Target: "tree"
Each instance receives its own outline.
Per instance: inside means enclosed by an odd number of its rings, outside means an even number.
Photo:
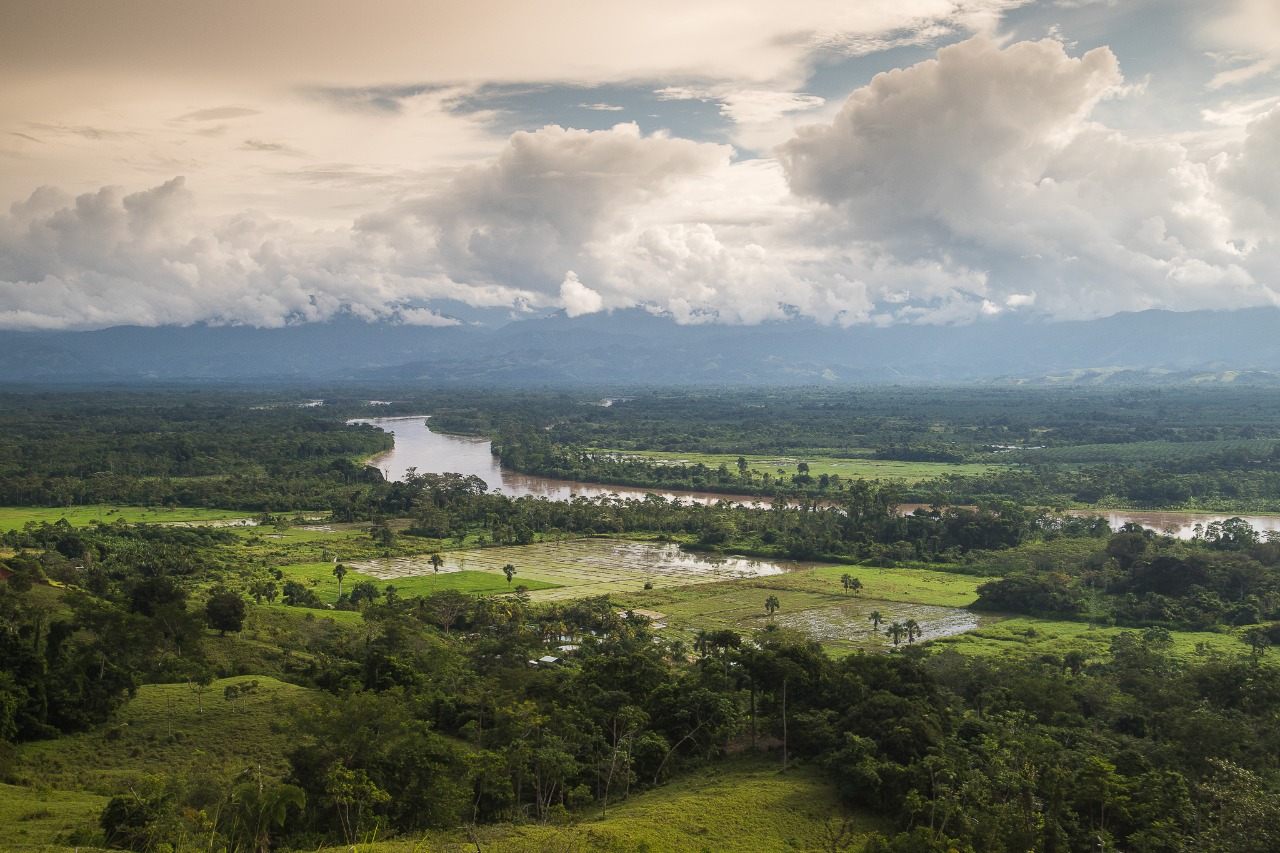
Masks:
[[[886,629],[886,633],[892,638],[895,646],[899,645],[901,638],[906,634],[906,629],[904,625],[898,622],[894,622]]]
[[[1245,632],[1242,638],[1250,647],[1253,660],[1256,662],[1260,656],[1264,653],[1271,644],[1270,639],[1262,629],[1258,628],[1252,628]]]
[[[359,607],[362,601],[366,601],[371,604],[375,602],[382,594],[374,582],[365,580],[353,585],[349,598],[352,605]]]
[[[444,562],[442,555],[438,551],[432,553],[429,558],[429,560],[434,572],[438,573]]]
[[[332,573],[338,580],[338,597],[341,598],[342,594],[342,584],[344,577],[348,574],[348,570],[342,563],[338,563],[333,570]]]
[[[915,638],[922,635],[922,630],[918,622],[913,619],[907,619],[902,627],[905,631],[909,643],[914,643]]]
[[[265,785],[260,775],[258,781],[249,781],[237,786],[232,795],[232,803],[234,808],[235,834],[248,843],[248,848],[259,853],[269,853],[271,846],[271,830],[273,826],[283,826],[290,806],[301,809],[305,806],[305,792],[300,788],[290,784]]]
[[[768,615],[772,619],[773,615],[780,607],[780,601],[774,594],[767,597],[764,605]]]
[[[863,583],[857,578],[847,573],[841,576],[842,585],[847,593],[851,590],[856,594],[863,588]]]
[[[205,662],[193,662],[187,670],[186,677],[189,689],[197,696],[197,715],[203,715],[203,705],[202,701],[204,693],[208,690],[213,680],[213,671]]]
[[[873,633],[878,633],[879,626],[883,621],[882,614],[877,610],[873,610],[869,617],[873,624]]]
[[[509,585],[511,583],[514,575],[518,573],[513,564],[509,563],[503,566],[503,572]]]
[[[471,596],[457,590],[446,589],[423,598],[423,609],[441,628],[447,636],[453,623],[460,619],[470,608],[473,600]]]
[[[206,604],[205,611],[206,619],[210,627],[220,632],[220,636],[226,636],[228,631],[238,632],[242,629],[246,611],[246,605],[242,597],[236,592],[224,586],[217,586],[212,592]]]

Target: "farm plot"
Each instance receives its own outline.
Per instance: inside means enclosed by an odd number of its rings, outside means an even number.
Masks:
[[[438,573],[463,572],[486,572],[501,575],[507,563],[517,568],[516,583],[532,581],[557,585],[554,589],[532,590],[531,597],[541,601],[641,590],[647,582],[656,588],[778,575],[787,570],[780,564],[734,556],[689,554],[673,544],[592,539],[580,539],[560,542],[544,542],[531,545],[455,551],[442,554],[444,561]],[[425,554],[411,557],[369,559],[349,562],[348,566],[379,580],[393,581],[437,573]]]
[[[1003,617],[975,613],[967,609],[910,602],[845,597],[823,592],[778,588],[773,580],[759,584],[744,583],[684,590],[665,597],[667,601],[662,605],[671,626],[689,635],[699,630],[731,629],[737,631],[759,631],[771,624],[798,630],[832,650],[847,651],[857,649],[876,651],[892,648],[893,642],[885,630],[889,625],[914,620],[922,631],[916,642],[961,634],[998,621]],[[777,599],[778,607],[772,617],[767,613],[764,602],[771,597]],[[880,625],[877,631],[871,616],[874,611],[880,615]]]
[[[893,643],[885,629],[888,625],[914,620],[919,626],[921,632],[916,641],[932,640],[964,633],[1000,619],[963,609],[928,605],[915,605],[869,600],[861,601],[812,608],[794,613],[779,613],[774,617],[779,625],[799,630],[828,647],[875,649],[892,647]],[[881,625],[877,630],[870,616],[873,611],[880,613]],[[902,639],[901,644],[906,645],[908,640]]]

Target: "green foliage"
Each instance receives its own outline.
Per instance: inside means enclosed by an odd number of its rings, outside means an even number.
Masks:
[[[220,586],[211,591],[205,606],[205,618],[210,627],[224,636],[229,632],[239,632],[243,626],[246,610],[246,603],[239,593],[228,588]]]

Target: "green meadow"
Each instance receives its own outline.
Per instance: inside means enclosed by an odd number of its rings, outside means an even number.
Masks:
[[[95,505],[60,508],[32,507],[0,507],[0,530],[16,530],[31,522],[55,523],[63,519],[74,526],[84,526],[96,521],[108,523],[122,519],[128,522],[156,524],[199,523],[248,518],[252,515],[242,511],[214,509]]]
[[[610,804],[602,817],[598,806],[564,823],[483,826],[474,829],[474,836],[462,833],[429,833],[422,837],[383,841],[372,839],[358,846],[359,853],[465,853],[479,849],[487,853],[682,853],[784,853],[828,849],[829,839],[840,829],[843,816],[831,786],[817,766],[794,765],[784,774],[775,761],[743,756],[704,766],[698,773],[686,775],[662,787]],[[845,849],[856,850],[861,836],[889,828],[882,822],[859,815],[849,816],[845,838],[853,844]],[[320,853],[345,853],[349,848],[331,847]]]
[[[992,464],[974,463],[915,462],[870,458],[872,451],[867,449],[865,458],[840,458],[822,455],[810,456],[788,455],[743,455],[749,469],[757,476],[768,473],[773,477],[789,477],[797,473],[797,465],[802,462],[808,465],[810,475],[816,478],[823,474],[838,475],[843,479],[894,479],[910,484],[950,474],[969,476],[979,475],[1000,467]],[[737,471],[738,454],[674,453],[663,451],[601,451],[642,458],[658,463],[681,464],[702,464],[714,469],[724,464],[732,471]]]

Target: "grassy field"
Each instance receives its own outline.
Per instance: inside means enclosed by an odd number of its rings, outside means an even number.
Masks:
[[[702,771],[610,807],[603,819],[597,810],[567,825],[503,825],[477,828],[475,842],[456,834],[431,834],[416,839],[360,844],[359,853],[462,853],[480,848],[487,853],[699,853],[786,853],[823,849],[825,827],[839,825],[840,811],[831,786],[816,767],[795,766],[786,774],[780,773],[776,763],[755,757],[739,757],[705,767]],[[854,817],[851,821],[855,837],[887,828],[874,820]],[[324,853],[346,853],[347,847],[324,848]]]
[[[87,836],[98,829],[97,818],[107,801],[106,797],[84,792],[58,791],[0,784],[0,849],[16,853],[30,851],[67,851],[88,849],[72,843],[70,834],[78,829]]]
[[[632,593],[618,597],[629,606],[664,613],[663,621],[689,641],[697,630],[731,629],[746,632],[762,630],[770,623],[799,630],[811,636],[834,654],[855,650],[884,651],[894,647],[891,639],[882,632],[886,625],[914,618],[922,628],[925,641],[991,624],[1003,617],[974,613],[963,608],[976,599],[976,587],[982,579],[922,569],[882,569],[859,566],[814,566],[760,578]],[[865,586],[859,596],[844,592],[840,577],[847,573],[859,578]],[[779,599],[779,608],[771,619],[763,605],[771,595]],[[880,613],[883,623],[878,633],[870,617],[873,610]]]
[[[1018,616],[983,626],[970,632],[938,640],[934,644],[937,650],[952,648],[965,654],[978,655],[998,655],[1015,654],[1035,657],[1050,654],[1060,656],[1077,649],[1093,660],[1107,659],[1111,640],[1122,631],[1142,631],[1135,628],[1099,626],[1092,628],[1086,623]],[[1248,647],[1236,633],[1173,631],[1171,654],[1187,661],[1206,655],[1238,656],[1250,652]],[[1280,657],[1280,651],[1268,650],[1265,654],[1274,658]]]
[[[54,523],[64,518],[73,526],[85,526],[94,521],[112,522],[121,518],[129,522],[158,523],[196,523],[246,518],[252,515],[243,511],[190,508],[154,508],[102,505],[63,508],[21,507],[0,507],[0,530],[13,530],[22,528],[27,522],[43,522]]]
[[[1045,462],[1076,464],[1093,464],[1112,463],[1153,465],[1161,461],[1198,458],[1218,454],[1243,451],[1258,458],[1265,458],[1278,443],[1272,439],[1234,439],[1224,440],[1181,442],[1155,441],[1065,446],[1022,451],[1011,451],[1008,455],[1010,461],[1026,463]]]
[[[276,731],[274,725],[286,708],[302,700],[309,691],[266,676],[258,675],[216,680],[199,696],[185,684],[143,686],[112,722],[92,731],[23,745],[19,751],[20,763],[14,774],[19,785],[0,785],[0,851],[87,850],[80,839],[67,838],[77,828],[85,839],[97,830],[97,817],[110,795],[125,793],[143,776],[182,778],[191,783],[224,779],[259,766],[267,775],[282,775],[287,769],[282,756],[289,746],[289,734]],[[256,683],[256,687],[232,700],[225,697],[228,686],[239,688]]]
[[[118,714],[114,722],[93,731],[25,744],[20,751],[19,780],[31,786],[84,791],[106,796],[126,790],[129,780],[141,774],[177,775],[192,779],[213,772],[237,773],[260,764],[266,773],[283,773],[282,756],[288,747],[289,735],[274,731],[272,725],[289,706],[308,694],[308,690],[257,674],[214,681],[201,696],[184,684],[146,685]],[[252,692],[234,700],[225,699],[226,688],[254,683],[258,685]],[[4,838],[0,836],[0,849],[5,849]]]
[[[767,473],[774,477],[789,477],[797,473],[797,465],[801,462],[808,464],[810,475],[816,478],[823,474],[838,475],[843,479],[894,479],[912,483],[949,474],[969,476],[984,473],[1000,466],[992,464],[964,463],[912,462],[866,458],[847,459],[824,456],[782,456],[744,455],[748,468],[758,476]],[[738,454],[673,453],[665,451],[605,451],[648,459],[657,462],[677,464],[703,464],[711,468],[716,468],[723,464],[736,473]]]
[[[353,563],[348,563],[349,571],[342,581],[343,590],[349,592],[353,585],[361,581],[372,581],[381,593],[389,585],[395,587],[400,596],[427,595],[445,589],[454,589],[473,594],[504,594],[513,592],[516,586],[523,585],[532,590],[555,589],[558,584],[524,577],[523,573],[517,574],[509,586],[499,564],[491,570],[470,569],[434,572],[425,556],[417,558],[391,558],[378,561],[374,564],[394,565],[409,561],[420,569],[425,568],[425,574],[407,574],[390,578],[362,571]],[[306,583],[323,602],[332,603],[338,599],[338,580],[333,574],[334,563],[294,563],[281,567],[285,578]]]

